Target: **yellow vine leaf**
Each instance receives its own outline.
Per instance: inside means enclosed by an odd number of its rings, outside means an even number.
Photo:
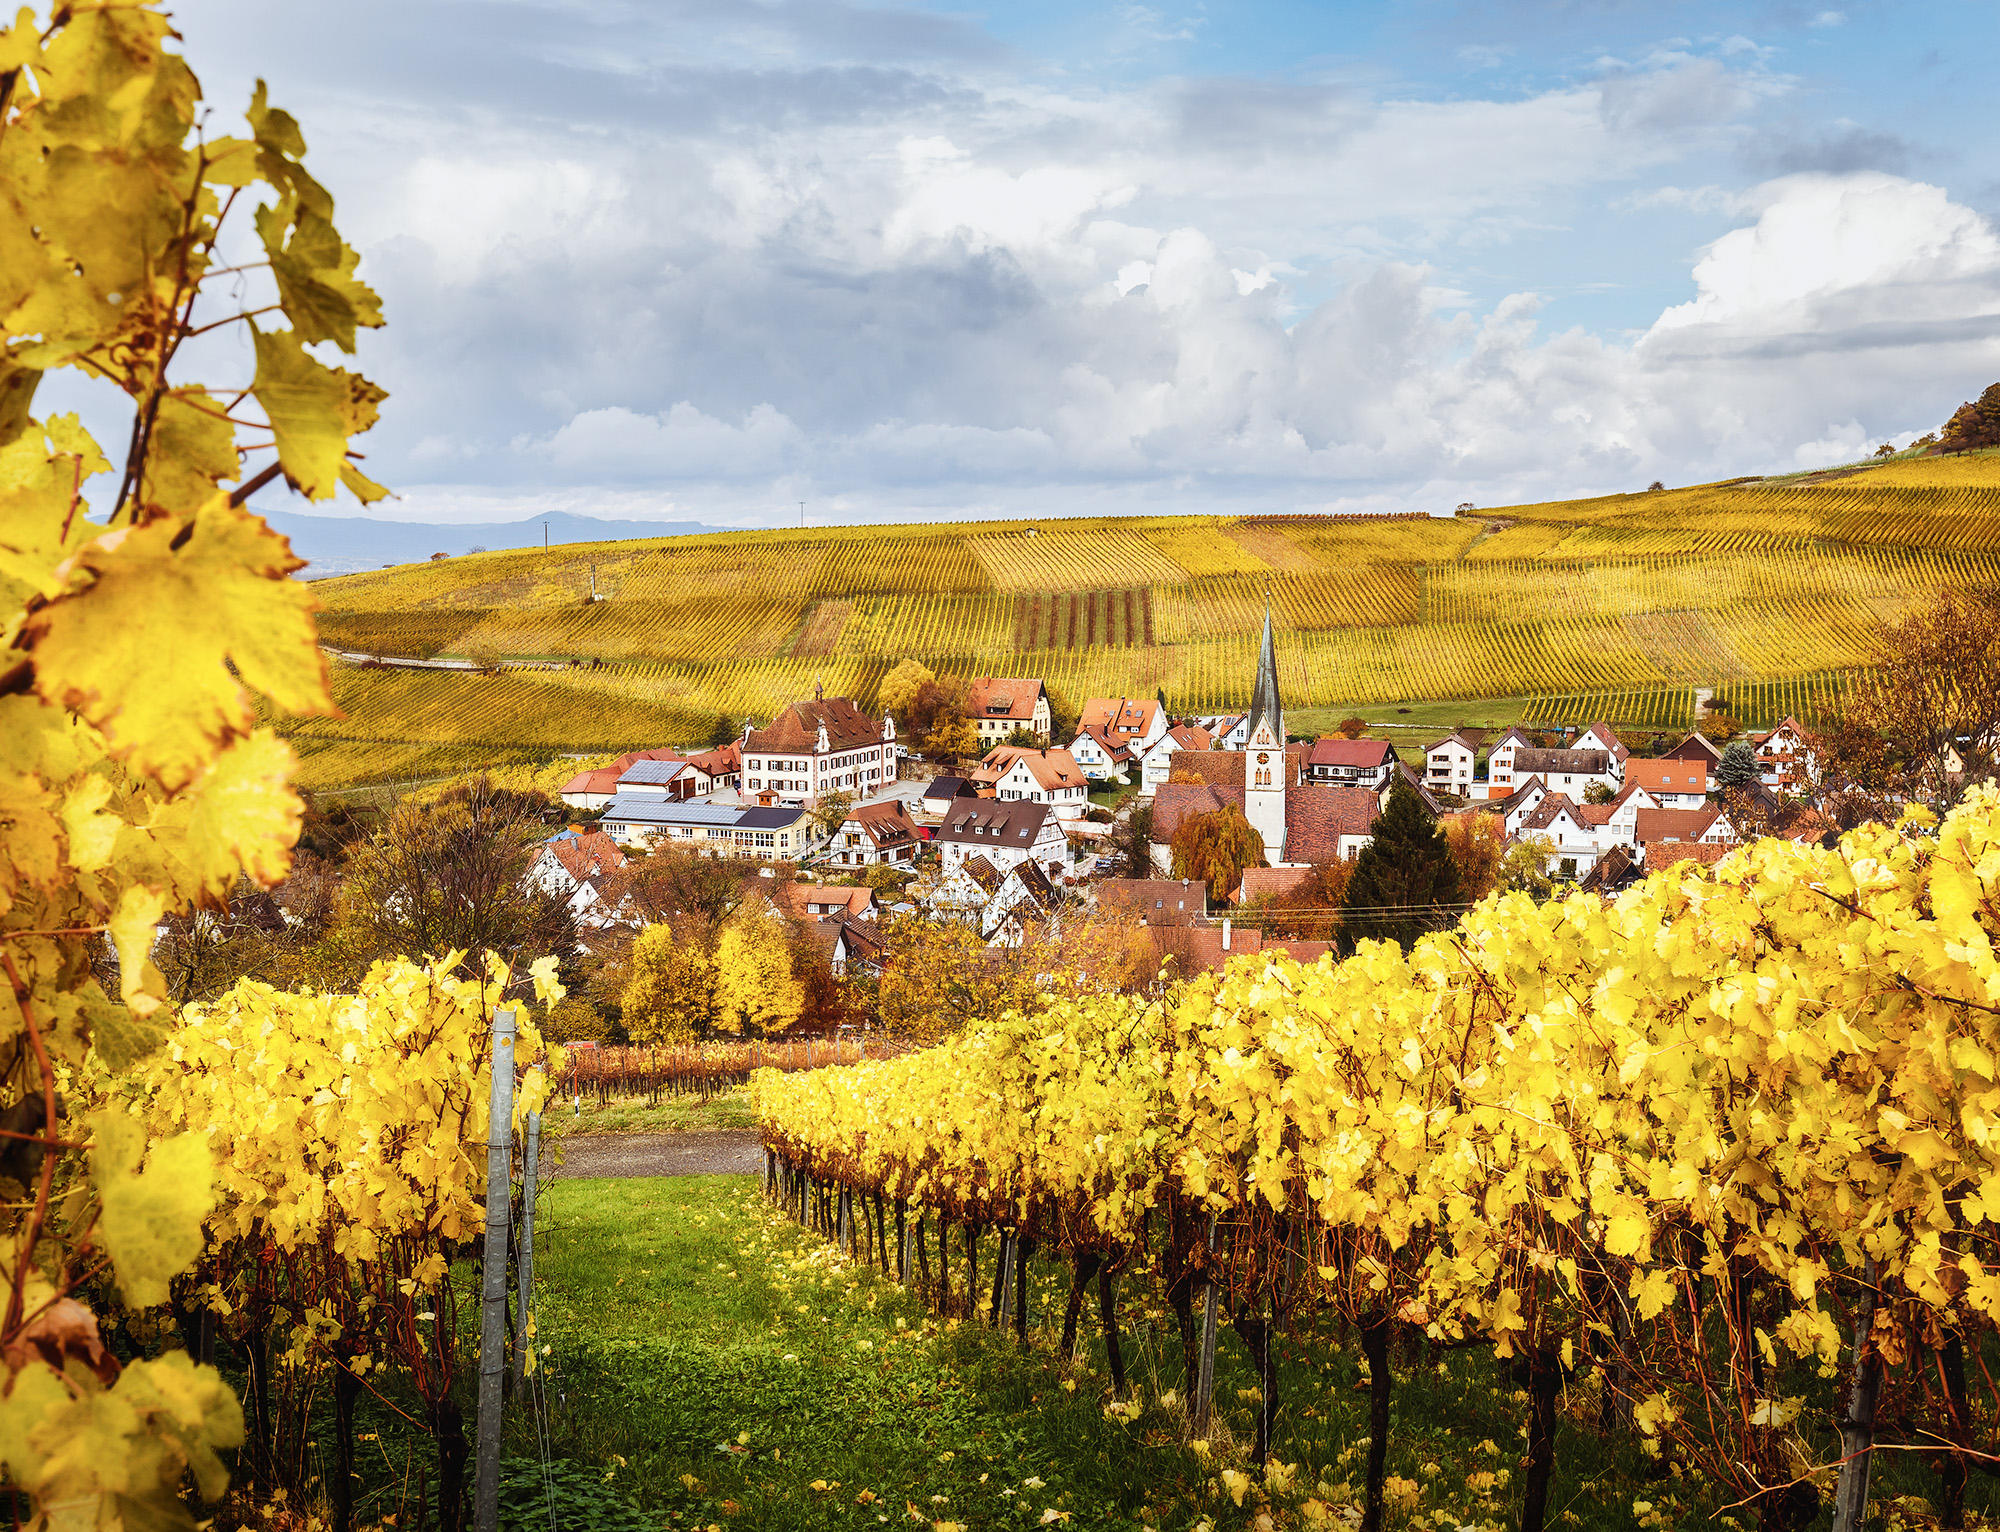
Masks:
[[[203,1222],[214,1203],[214,1163],[203,1135],[198,1132],[154,1139],[147,1155],[148,1134],[139,1120],[108,1109],[90,1118],[96,1140],[92,1152],[92,1174],[102,1205],[97,1234],[111,1257],[121,1291],[134,1307],[150,1307],[167,1301],[169,1279],[187,1267],[202,1252]]]
[[[75,557],[80,569],[95,579],[31,616],[25,628],[35,643],[36,691],[47,700],[71,708],[103,731],[113,751],[172,791],[185,786],[231,735],[246,732],[254,720],[246,683],[289,712],[318,712],[329,707],[325,665],[312,628],[313,597],[301,584],[276,578],[300,566],[285,539],[218,493],[190,519],[167,518],[101,535]]]
[[[354,372],[327,366],[307,352],[297,331],[252,331],[258,370],[251,390],[265,411],[275,436],[279,459],[287,474],[309,499],[330,499],[339,483],[349,437],[371,427],[386,392]]]
[[[304,807],[288,783],[297,761],[291,747],[266,728],[231,742],[189,791],[186,834],[194,875],[209,892],[223,894],[240,872],[265,885],[275,884],[288,873]]]

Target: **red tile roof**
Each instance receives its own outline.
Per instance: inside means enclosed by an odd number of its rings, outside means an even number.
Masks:
[[[1237,897],[1239,903],[1248,904],[1264,898],[1278,897],[1290,893],[1313,876],[1312,867],[1288,867],[1274,868],[1251,868],[1245,870]]]
[[[1713,805],[1695,809],[1641,809],[1636,813],[1634,839],[1643,844],[1668,841],[1697,842],[1710,830],[1721,814]]]
[[[967,686],[964,704],[966,716],[977,719],[1006,719],[1023,723],[1032,723],[1036,703],[1044,692],[1041,679],[980,677],[973,679]]]
[[[1152,836],[1156,842],[1169,843],[1186,818],[1192,815],[1213,812],[1229,803],[1241,809],[1245,799],[1239,772],[1239,785],[1232,787],[1171,781],[1158,789],[1154,800]],[[1184,757],[1178,755],[1174,758],[1177,764]]]
[[[1206,915],[1206,887],[1204,883],[1170,879],[1107,879],[1095,885],[1096,900],[1105,908],[1132,913],[1152,925],[1185,925]]]
[[[1111,698],[1091,698],[1084,701],[1079,720],[1080,728],[1087,731],[1102,731],[1107,734],[1128,741],[1147,732],[1159,710],[1158,701],[1151,699]]]
[[[600,831],[591,831],[576,835],[567,835],[547,842],[547,848],[573,880],[581,882],[619,871],[626,865],[627,859],[617,842],[609,835]]]
[[[1722,844],[1681,841],[1646,841],[1641,843],[1644,851],[1644,864],[1648,871],[1657,871],[1681,862],[1693,862],[1712,866],[1736,848]]]
[[[1308,784],[1291,788],[1286,794],[1286,838],[1284,854],[1288,862],[1309,863],[1331,862],[1340,859],[1339,838],[1369,834],[1381,810],[1378,795],[1367,788],[1321,784]]]
[[[987,754],[980,769],[975,772],[974,780],[986,784],[996,782],[1010,771],[1016,761],[1023,761],[1041,789],[1049,792],[1086,786],[1086,780],[1070,751],[1061,747],[1033,747],[996,745]]]
[[[1693,759],[1680,758],[1632,759],[1626,763],[1625,780],[1631,786],[1643,787],[1654,793],[1705,794],[1709,789],[1708,761],[1700,757]]]
[[[1351,740],[1339,737],[1322,737],[1313,744],[1308,755],[1308,764],[1315,767],[1350,767],[1364,769],[1378,769],[1389,757],[1394,747],[1386,740],[1364,739]]]
[[[920,839],[918,827],[902,799],[887,799],[858,807],[850,811],[844,823],[858,823],[878,848],[894,846]]]
[[[754,752],[805,753],[816,748],[818,728],[824,724],[831,752],[882,744],[884,730],[881,721],[863,713],[850,699],[836,698],[817,702],[796,702],[781,710],[765,729],[751,731],[744,748]]]

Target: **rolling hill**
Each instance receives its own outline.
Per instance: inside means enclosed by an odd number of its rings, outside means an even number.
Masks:
[[[1070,708],[1089,695],[1164,693],[1177,709],[1210,710],[1242,705],[1267,592],[1276,614],[1287,704],[1337,707],[1447,699],[1521,698],[1524,715],[1549,724],[1597,716],[1660,728],[1692,722],[1696,687],[1721,688],[1747,723],[1809,710],[1868,660],[1868,630],[1944,582],[2000,582],[2000,454],[1983,453],[1424,518],[1168,517],[741,532],[498,551],[320,581],[322,639],[332,648],[377,655],[476,660],[490,672],[336,666],[341,719],[287,721],[312,786],[417,778],[475,766],[684,741],[825,688],[869,703],[884,672],[904,655],[956,674],[1039,675]]]

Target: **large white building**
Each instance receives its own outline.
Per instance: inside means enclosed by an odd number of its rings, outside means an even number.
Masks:
[[[765,728],[748,731],[742,743],[742,792],[767,802],[810,805],[826,794],[843,791],[858,799],[872,796],[897,777],[894,719],[875,720],[844,698],[789,704]]]

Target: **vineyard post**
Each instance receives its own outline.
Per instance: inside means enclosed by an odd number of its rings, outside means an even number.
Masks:
[[[843,1184],[838,1193],[836,1216],[836,1240],[840,1253],[845,1256],[851,1256],[853,1252],[852,1205],[852,1193],[850,1188]]]
[[[1861,1298],[1854,1327],[1854,1373],[1851,1399],[1841,1429],[1840,1449],[1842,1460],[1836,1487],[1833,1532],[1860,1532],[1866,1516],[1871,1468],[1874,1419],[1882,1365],[1871,1338],[1876,1296],[1876,1270],[1872,1256],[1865,1263]]]
[[[1206,1242],[1207,1259],[1204,1270],[1205,1286],[1199,1358],[1194,1401],[1194,1430],[1205,1435],[1209,1428],[1214,1388],[1214,1369],[1217,1334],[1219,1290],[1215,1275],[1215,1261],[1217,1249],[1217,1224],[1215,1215],[1210,1214]]]
[[[502,1399],[506,1368],[507,1266],[512,1141],[511,1122],[514,1087],[514,1047],[517,1019],[513,1008],[496,1008],[492,1030],[486,1221],[482,1266],[482,1311],[475,1489],[475,1532],[497,1532]]]
[[[516,1378],[526,1381],[532,1347],[531,1309],[533,1290],[534,1223],[538,1173],[538,1162],[541,1113],[531,1112],[527,1114],[521,1231],[517,1265],[518,1273]]]

